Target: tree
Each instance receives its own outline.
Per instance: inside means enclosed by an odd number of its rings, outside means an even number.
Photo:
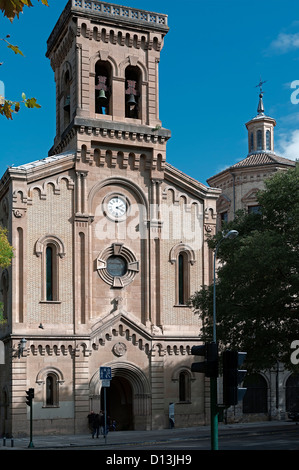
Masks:
[[[13,248],[9,243],[9,242],[7,238],[7,230],[4,228],[0,226],[0,267],[3,269],[7,268],[11,263],[11,261],[13,257]],[[3,316],[3,304],[4,303],[0,302],[0,325],[6,323],[6,320]]]
[[[12,22],[15,17],[19,18],[19,14],[24,11],[23,10],[24,6],[31,7],[33,7],[31,0],[0,0],[0,8],[4,15],[5,16]],[[48,6],[48,0],[38,0],[41,1],[44,5]]]
[[[255,371],[271,368],[279,360],[289,369],[295,368],[290,361],[292,340],[299,340],[298,294],[299,287],[299,170],[298,164],[295,169],[277,173],[265,182],[266,188],[257,195],[261,211],[255,214],[238,213],[234,221],[228,224],[225,228],[238,230],[239,236],[234,240],[221,243],[218,253],[220,264],[217,274],[216,288],[217,314],[217,338],[222,348],[230,347],[247,352],[246,367]],[[200,291],[195,293],[190,300],[190,304],[202,317],[202,332],[203,340],[211,340],[213,304],[213,286],[203,286]],[[213,249],[223,234],[219,233],[208,242]]]
[[[11,263],[11,261],[13,257],[13,248],[9,243],[8,239],[7,238],[7,230],[4,228],[0,226],[0,267],[3,269],[7,268]]]
[[[36,98],[26,98],[25,92],[22,95],[22,100],[17,101],[13,101],[0,96],[0,114],[4,116],[8,119],[12,119],[13,113],[18,113],[22,102],[27,108],[39,108],[41,107],[37,102]],[[0,8],[4,15],[12,22],[15,17],[19,18],[19,14],[23,11],[24,6],[33,7],[32,1],[28,0],[0,0]],[[8,41],[9,35],[4,38],[0,38],[0,40],[6,43],[8,48],[12,50],[16,54],[24,55],[18,46],[12,44]],[[40,0],[43,4],[48,6],[48,0]],[[1,62],[0,65],[4,65]]]

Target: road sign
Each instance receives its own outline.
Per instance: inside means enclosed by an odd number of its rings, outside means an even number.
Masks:
[[[112,381],[103,379],[102,382],[102,387],[110,387],[110,382]]]
[[[112,380],[111,367],[100,367],[100,379],[103,380]]]

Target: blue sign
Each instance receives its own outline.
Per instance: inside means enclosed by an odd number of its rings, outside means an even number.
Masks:
[[[103,380],[112,380],[111,367],[100,367],[100,379]]]

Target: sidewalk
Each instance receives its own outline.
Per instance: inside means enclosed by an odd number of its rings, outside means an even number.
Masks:
[[[69,435],[35,436],[33,431],[33,448],[28,449],[30,441],[30,437],[0,439],[0,450],[44,450],[75,449],[79,447],[93,448],[95,447],[116,449],[118,445],[122,445],[126,444],[131,445],[143,442],[150,443],[160,442],[164,440],[169,441],[182,440],[190,438],[206,438],[210,437],[210,426],[200,426],[192,428],[180,428],[166,429],[147,431],[123,431],[109,432],[105,440],[102,434],[97,438],[92,439],[91,434]],[[255,432],[262,431],[268,428],[272,428],[284,426],[295,426],[296,424],[290,421],[267,421],[269,422],[227,424],[219,423],[219,436],[223,433],[228,434],[238,433],[242,428],[242,431]]]

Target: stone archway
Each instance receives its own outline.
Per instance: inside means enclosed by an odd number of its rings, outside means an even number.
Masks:
[[[111,414],[111,417],[116,419],[122,427],[128,426],[125,429],[144,430],[151,429],[151,400],[150,385],[146,376],[142,370],[133,364],[126,362],[120,362],[116,363],[107,363],[102,365],[112,369],[111,391],[106,390],[107,404],[107,412]],[[102,409],[102,385],[99,376],[99,371],[97,370],[91,379],[90,386],[91,408],[96,409],[95,403],[97,402],[98,409]],[[116,412],[120,415],[118,419]],[[121,400],[120,404],[116,400]]]
[[[111,379],[110,387],[106,387],[106,403],[107,415],[110,419],[110,425],[114,419],[117,425],[117,430],[134,430],[133,400],[133,392],[132,387],[128,379],[120,376],[116,376]],[[104,391],[102,386],[101,395],[101,409],[104,410]]]

